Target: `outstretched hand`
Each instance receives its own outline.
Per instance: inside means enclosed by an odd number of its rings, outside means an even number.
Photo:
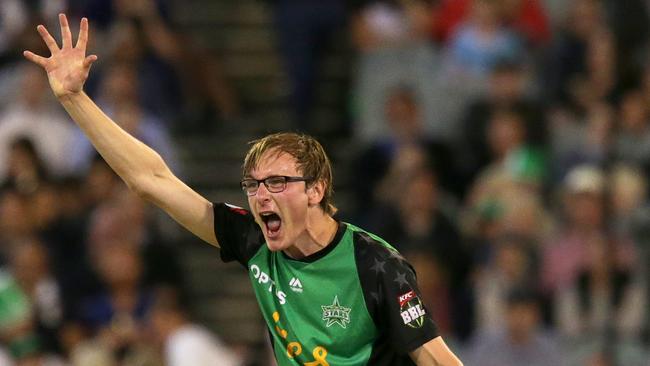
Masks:
[[[47,58],[37,55],[30,51],[24,51],[23,55],[29,60],[44,68],[47,73],[50,85],[56,97],[60,98],[81,92],[88,75],[92,63],[97,60],[97,55],[92,55],[86,56],[86,47],[88,39],[88,20],[82,17],[79,35],[76,46],[72,47],[72,36],[66,16],[60,13],[59,18],[61,27],[62,41],[62,46],[60,49],[55,40],[43,25],[39,25],[37,29],[51,53],[51,56]]]

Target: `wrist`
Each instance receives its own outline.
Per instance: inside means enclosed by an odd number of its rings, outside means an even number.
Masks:
[[[58,101],[63,104],[71,103],[78,99],[82,97],[84,93],[83,90],[81,90],[77,92],[71,92],[67,93],[57,96]]]

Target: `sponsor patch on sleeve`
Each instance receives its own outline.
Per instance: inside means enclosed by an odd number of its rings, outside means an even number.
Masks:
[[[400,306],[400,314],[404,324],[412,328],[419,328],[423,326],[424,322],[424,317],[426,313],[423,304],[415,292],[412,290],[398,297],[398,299]]]
[[[406,303],[408,302],[416,296],[415,292],[412,290],[400,296],[399,295],[398,301],[399,299],[400,308]]]

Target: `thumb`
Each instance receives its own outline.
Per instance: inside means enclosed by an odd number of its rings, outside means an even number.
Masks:
[[[99,58],[95,55],[88,55],[84,60],[83,64],[84,68],[90,68],[90,66]]]

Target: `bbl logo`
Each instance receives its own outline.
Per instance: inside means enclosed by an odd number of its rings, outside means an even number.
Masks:
[[[424,309],[423,305],[421,301],[415,292],[411,290],[409,292],[399,296],[398,300],[400,305],[400,314],[403,320],[404,324],[410,327],[415,328],[419,328],[423,326],[424,322],[424,316],[426,313]]]

